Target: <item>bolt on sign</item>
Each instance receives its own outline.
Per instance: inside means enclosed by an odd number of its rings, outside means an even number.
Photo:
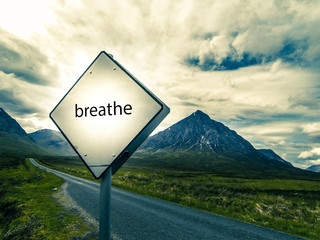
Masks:
[[[169,113],[170,109],[122,66],[118,62],[113,59],[112,55],[102,51],[88,68],[52,111],[49,116],[97,180],[111,165],[113,175]]]

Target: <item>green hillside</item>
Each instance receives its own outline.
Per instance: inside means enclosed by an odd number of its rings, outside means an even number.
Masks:
[[[0,155],[5,155],[26,156],[32,156],[42,154],[47,154],[46,150],[40,147],[26,135],[27,136],[21,136],[3,131],[0,131]]]
[[[154,152],[149,152],[145,150],[139,150],[127,161],[126,165],[137,168],[141,168],[171,170],[211,173],[220,176],[233,177],[266,179],[275,178],[300,179],[320,180],[320,174],[299,169],[277,161],[270,162],[270,160],[265,158],[259,159],[249,157],[234,153],[224,153],[224,155],[214,154],[212,152],[200,151],[191,151],[177,150],[173,151],[163,150],[158,150]]]

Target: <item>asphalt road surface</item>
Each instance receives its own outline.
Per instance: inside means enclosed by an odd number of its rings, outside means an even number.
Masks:
[[[156,199],[136,194],[112,187],[112,199],[111,203],[112,209],[112,223],[111,230],[114,238],[124,240],[248,240],[297,240],[301,238],[250,224],[188,208]],[[71,198],[90,215],[99,221],[99,197],[100,187],[99,183],[79,178],[60,172],[46,168],[38,164],[34,160],[30,159],[33,164],[62,178],[68,183],[67,190]]]

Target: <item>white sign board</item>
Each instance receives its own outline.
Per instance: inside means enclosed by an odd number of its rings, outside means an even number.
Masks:
[[[105,171],[111,166],[113,175],[165,117],[169,113],[170,109],[118,63],[110,55],[105,52],[101,52],[89,67],[53,110],[50,114],[50,117],[73,148],[89,169],[96,178],[100,178]]]

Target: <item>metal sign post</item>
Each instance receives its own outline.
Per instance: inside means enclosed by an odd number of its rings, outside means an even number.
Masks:
[[[52,111],[49,116],[63,135],[96,179],[102,178],[100,184],[100,239],[105,239],[110,240],[111,212],[111,176],[118,170],[160,123],[169,113],[170,109],[158,98],[120,64],[114,60],[112,55],[102,51]]]
[[[100,183],[100,212],[99,231],[99,239],[102,240],[111,240],[111,198],[112,168],[110,168],[102,175]]]

